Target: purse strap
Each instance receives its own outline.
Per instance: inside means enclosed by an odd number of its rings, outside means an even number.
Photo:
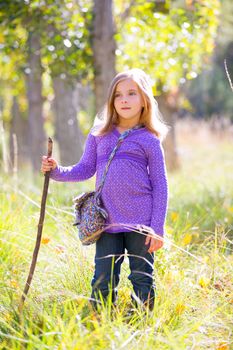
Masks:
[[[98,187],[98,188],[95,193],[95,198],[99,197],[101,193],[106,177],[110,164],[114,156],[121,145],[124,139],[133,131],[141,128],[145,126],[143,124],[139,124],[134,127],[123,132],[118,139],[116,146],[115,146],[110,155],[103,174],[101,180],[100,184]]]

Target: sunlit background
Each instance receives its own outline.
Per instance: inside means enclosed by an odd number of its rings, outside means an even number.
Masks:
[[[0,0],[0,190],[0,350],[56,350],[150,349],[167,350],[231,350],[233,345],[232,329],[233,283],[233,191],[232,171],[233,161],[233,46],[233,0],[127,0]],[[86,137],[94,121],[96,114],[104,105],[109,84],[116,73],[132,67],[142,68],[151,77],[155,97],[170,131],[164,143],[169,182],[169,201],[164,248],[155,253],[155,281],[157,288],[154,311],[146,315],[141,309],[132,311],[128,265],[124,263],[122,267],[118,301],[113,313],[109,304],[97,315],[90,307],[88,302],[91,290],[90,284],[94,270],[94,246],[83,247],[78,240],[77,228],[73,226],[73,197],[80,193],[94,188],[94,178],[80,183],[66,183],[50,182],[41,244],[34,276],[21,316],[18,311],[19,301],[25,286],[36,238],[44,176],[40,172],[41,155],[46,153],[48,135],[54,139],[53,155],[63,166],[77,163],[82,154]]]
[[[1,24],[0,45],[0,110],[2,141],[1,146],[1,159],[4,172],[11,172],[14,167],[21,168],[27,164],[31,164],[33,170],[38,172],[40,165],[40,156],[46,152],[46,136],[52,136],[56,144],[56,155],[63,165],[76,163],[82,154],[85,138],[92,125],[96,112],[100,110],[105,102],[107,89],[111,80],[117,72],[133,67],[143,68],[153,81],[154,94],[158,101],[165,120],[172,127],[165,146],[167,165],[170,170],[178,169],[182,161],[178,152],[179,146],[176,141],[176,122],[191,117],[198,123],[202,120],[208,120],[213,131],[229,132],[233,118],[233,103],[232,92],[224,65],[226,60],[230,78],[233,74],[233,48],[232,37],[233,5],[230,0],[178,1],[157,0],[144,2],[138,0],[125,2],[120,0],[101,2],[88,0],[64,1],[14,0],[16,1],[0,1],[0,20]]]

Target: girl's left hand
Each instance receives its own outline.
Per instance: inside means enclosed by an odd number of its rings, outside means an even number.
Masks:
[[[163,243],[164,245],[163,237],[157,237],[152,229],[151,229],[146,238],[145,245],[148,245],[149,247],[148,252],[151,253],[156,251],[163,247]],[[155,235],[154,237],[152,236]]]

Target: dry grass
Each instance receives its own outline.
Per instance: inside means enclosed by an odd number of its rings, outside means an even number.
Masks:
[[[131,286],[127,280],[128,265],[124,262],[120,285],[118,305],[115,311],[111,312],[108,304],[97,316],[88,306],[88,298],[90,294],[90,283],[93,272],[93,247],[81,247],[77,239],[75,228],[71,227],[72,220],[69,207],[75,186],[53,183],[50,187],[44,233],[37,268],[21,322],[17,310],[19,300],[28,270],[35,239],[42,178],[38,179],[39,186],[25,180],[25,174],[19,174],[19,185],[17,190],[13,185],[12,179],[2,176],[1,197],[0,246],[0,337],[2,350],[31,349],[87,350],[94,349],[149,349],[194,350],[207,349],[230,350],[233,346],[232,328],[233,298],[233,249],[232,218],[233,208],[232,157],[233,145],[230,132],[225,135],[213,133],[207,123],[189,121],[177,123],[178,150],[182,161],[182,167],[179,173],[169,175],[170,191],[170,203],[167,222],[167,238],[165,248],[157,253],[155,259],[155,278],[157,286],[157,295],[154,312],[148,313],[138,310],[129,316]]]

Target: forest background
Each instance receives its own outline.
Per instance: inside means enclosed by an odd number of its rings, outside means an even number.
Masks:
[[[233,44],[231,35],[233,6],[230,1],[161,1],[114,1],[19,1],[1,1],[0,8],[1,33],[0,40],[0,63],[1,67],[0,86],[0,105],[1,125],[5,132],[5,144],[1,153],[6,171],[13,167],[14,143],[17,150],[19,167],[29,161],[34,171],[39,171],[41,154],[45,153],[46,135],[53,136],[58,145],[59,157],[63,165],[74,164],[79,160],[82,153],[85,137],[93,122],[96,112],[100,110],[105,102],[108,85],[117,72],[133,67],[141,67],[151,76],[154,86],[154,93],[166,121],[172,127],[165,145],[167,164],[170,170],[180,167],[175,142],[175,122],[177,118],[190,115],[197,119],[210,119],[219,120],[218,124],[231,123],[233,100],[224,69],[224,59],[227,60],[230,75],[232,75]]]
[[[233,128],[233,91],[228,78],[233,76],[233,4],[231,0],[156,0],[150,1],[124,0],[0,0],[0,118],[1,136],[0,159],[0,204],[1,208],[0,231],[0,349],[71,349],[169,349],[173,350],[200,349],[231,350],[233,345],[232,324],[233,290],[232,250],[233,238],[233,184],[232,180]],[[54,138],[54,156],[63,166],[77,163],[82,154],[86,137],[95,119],[96,112],[103,107],[109,83],[116,73],[132,67],[143,68],[153,81],[153,91],[165,120],[171,127],[164,144],[169,180],[169,206],[166,224],[165,247],[155,254],[155,275],[157,294],[154,311],[148,315],[139,309],[129,315],[131,288],[127,279],[129,265],[123,264],[118,303],[113,315],[109,304],[97,316],[89,307],[90,283],[94,268],[93,261],[94,247],[82,247],[77,238],[76,229],[73,225],[72,196],[94,187],[94,178],[82,183],[69,184],[50,183],[46,214],[40,252],[33,282],[21,318],[17,309],[25,283],[35,242],[41,196],[43,176],[40,172],[41,155],[46,153],[47,136]]]

